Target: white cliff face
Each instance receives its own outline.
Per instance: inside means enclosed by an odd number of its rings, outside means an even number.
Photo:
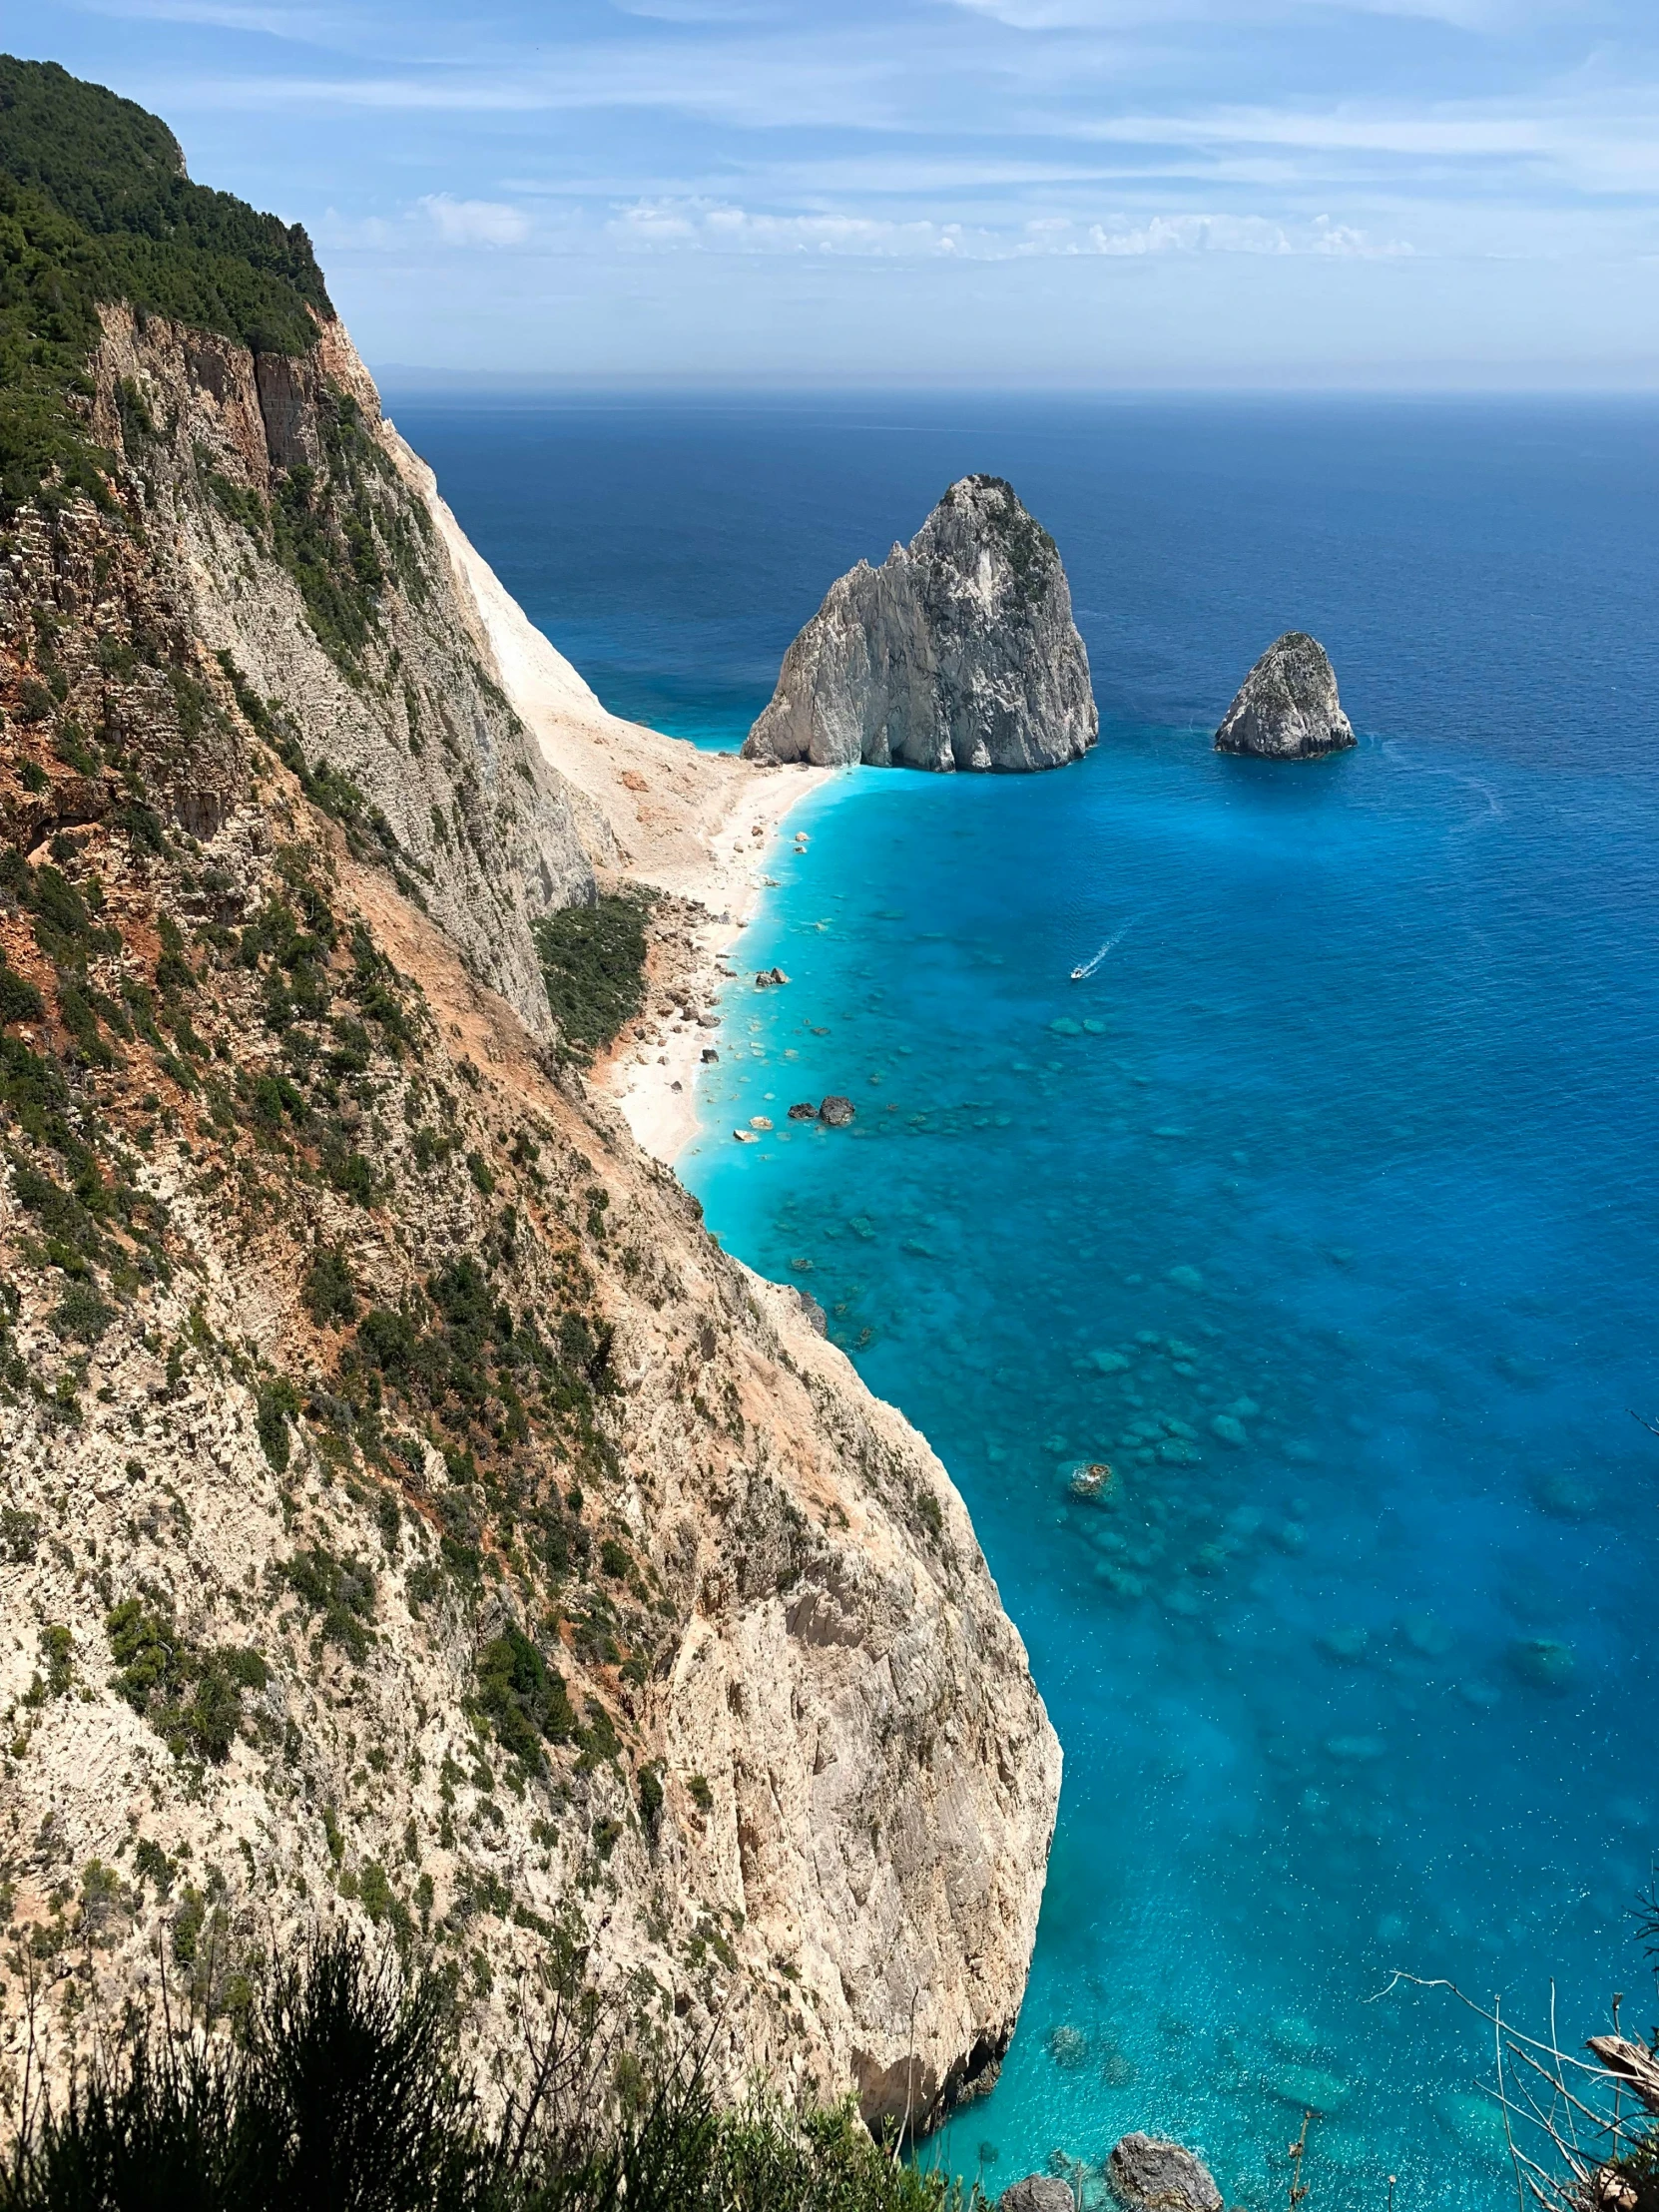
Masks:
[[[975,475],[953,484],[907,548],[896,545],[878,570],[863,563],[833,584],[820,611],[789,647],[773,698],[746,740],[745,757],[764,762],[916,767],[936,771],[1030,771],[1065,765],[1093,746],[1099,731],[1085,648],[1074,624],[1066,578],[1053,542],[1000,479]]]
[[[1215,751],[1288,761],[1318,758],[1355,746],[1353,729],[1341,706],[1334,669],[1322,645],[1306,633],[1286,633],[1276,640],[1252,668],[1216,734]]]
[[[470,580],[453,556],[430,481],[382,419],[374,385],[340,324],[327,324],[307,357],[259,356],[227,339],[107,307],[96,369],[95,425],[142,483],[156,599],[213,655],[228,655],[245,687],[277,705],[293,725],[308,769],[345,777],[361,801],[355,840],[393,868],[407,894],[423,900],[480,975],[504,992],[531,1029],[547,1035],[550,1016],[529,927],[538,915],[594,898],[594,869],[580,818],[589,812],[546,759],[508,698],[474,607]],[[309,605],[294,576],[311,551],[293,489],[298,469],[311,471],[318,507],[363,502],[397,555],[367,615],[368,595],[328,577]],[[137,395],[157,434],[133,433],[121,392]],[[588,838],[605,857],[602,828]],[[570,670],[572,694],[590,694]]]

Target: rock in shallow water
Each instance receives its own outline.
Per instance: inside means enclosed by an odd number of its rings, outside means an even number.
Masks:
[[[1031,2175],[1011,2185],[997,2200],[998,2212],[1076,2212],[1076,2198],[1069,2184],[1051,2175]]]
[[[1114,2145],[1106,2170],[1113,2195],[1132,2212],[1221,2212],[1223,2197],[1208,2169],[1200,2159],[1177,2143],[1133,2132]]]
[[[1322,645],[1303,632],[1282,634],[1252,668],[1215,737],[1215,751],[1278,760],[1302,760],[1322,757],[1355,746],[1354,732],[1341,706],[1334,671]]]
[[[839,767],[856,763],[947,771],[1030,771],[1060,766],[1081,756],[1096,742],[1098,723],[1084,647],[1072,617],[1069,591],[1055,544],[1000,478],[975,474],[953,484],[907,548],[897,545],[879,569],[862,562],[832,585],[822,607],[788,649],[774,696],[745,741],[746,759]]]

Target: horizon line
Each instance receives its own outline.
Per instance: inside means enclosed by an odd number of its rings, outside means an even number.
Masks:
[[[1642,381],[1467,382],[1435,381],[1287,383],[1282,381],[1224,384],[1153,381],[1117,384],[1057,379],[962,380],[853,376],[829,379],[739,372],[678,373],[438,368],[404,361],[370,366],[377,385],[418,389],[554,395],[589,398],[671,396],[883,397],[1092,399],[1117,402],[1230,400],[1255,401],[1331,399],[1495,401],[1558,400],[1659,401],[1659,376]]]

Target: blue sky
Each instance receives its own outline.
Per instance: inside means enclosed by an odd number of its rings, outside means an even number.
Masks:
[[[196,174],[308,225],[337,299],[371,365],[562,376],[1102,386],[1653,386],[1659,379],[1659,0],[565,0],[549,5],[284,5],[281,0],[47,0],[5,38],[137,98],[173,122]]]

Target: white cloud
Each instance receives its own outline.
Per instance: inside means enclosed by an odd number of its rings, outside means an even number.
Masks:
[[[628,246],[752,254],[816,254],[881,258],[949,255],[962,249],[962,226],[921,220],[907,222],[833,214],[778,215],[752,212],[734,204],[697,197],[645,199],[619,209],[606,227],[611,237]]]
[[[758,255],[781,254],[915,260],[957,257],[977,261],[1086,256],[1130,257],[1201,254],[1334,257],[1369,259],[1407,257],[1414,249],[1403,241],[1374,242],[1366,232],[1323,215],[1304,223],[1228,214],[1161,214],[1137,222],[1124,215],[1085,223],[1066,216],[1035,217],[1016,227],[825,214],[766,214],[707,197],[664,197],[637,201],[617,210],[605,228],[612,240],[636,249]]]
[[[426,212],[442,244],[449,246],[504,248],[522,243],[529,236],[530,222],[524,211],[508,204],[477,200],[458,200],[447,194],[424,195],[418,204]]]
[[[1110,256],[1220,254],[1281,256],[1310,255],[1369,260],[1409,257],[1415,250],[1402,240],[1377,244],[1363,231],[1319,215],[1311,224],[1289,224],[1264,218],[1219,214],[1160,216],[1138,225],[1123,221],[1089,226],[1085,251]]]

